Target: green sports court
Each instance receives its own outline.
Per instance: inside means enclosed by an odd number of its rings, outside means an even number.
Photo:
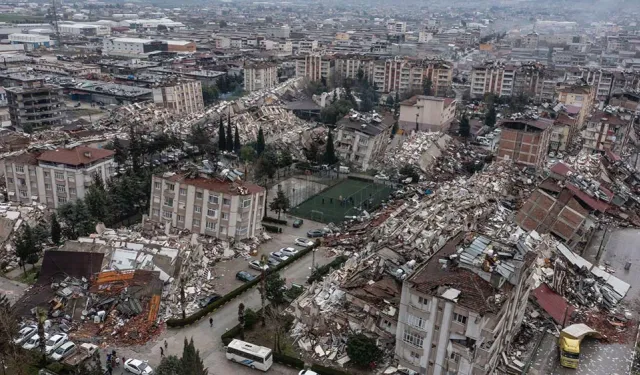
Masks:
[[[337,184],[327,188],[305,200],[297,206],[289,210],[290,214],[311,220],[326,223],[332,222],[337,223],[344,221],[346,216],[356,216],[360,215],[363,209],[370,213],[381,204],[380,203],[388,198],[393,189],[389,186],[375,183],[371,180],[350,177],[343,180]]]

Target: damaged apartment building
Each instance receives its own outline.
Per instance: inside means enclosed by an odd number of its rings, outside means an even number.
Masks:
[[[448,241],[425,263],[421,265],[403,284],[399,312],[395,354],[401,365],[407,367],[420,374],[494,374],[501,355],[510,345],[524,316],[529,293],[531,289],[532,265],[536,255],[522,239],[514,245],[502,244],[484,236],[468,232],[460,232]]]

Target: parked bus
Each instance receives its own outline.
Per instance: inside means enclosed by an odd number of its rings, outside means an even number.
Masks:
[[[273,363],[272,350],[268,348],[251,344],[240,340],[233,339],[226,349],[226,358],[234,362],[240,363],[253,369],[258,369],[264,371],[269,370]]]

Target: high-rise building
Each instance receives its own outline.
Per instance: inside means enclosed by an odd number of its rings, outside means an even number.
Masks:
[[[278,81],[278,73],[276,64],[270,63],[258,63],[245,66],[244,69],[244,89],[249,92],[276,87]]]
[[[19,129],[30,131],[41,128],[57,125],[61,125],[64,118],[64,111],[65,105],[63,99],[63,89],[59,86],[45,83],[43,77],[28,74],[18,73],[12,73],[3,77],[17,84],[17,86],[5,87],[9,109],[10,119],[13,126]]]

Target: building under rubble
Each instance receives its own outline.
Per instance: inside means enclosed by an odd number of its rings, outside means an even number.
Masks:
[[[541,119],[534,120],[528,119],[502,121],[500,125],[502,131],[498,148],[497,153],[498,158],[502,160],[508,160],[521,165],[538,169],[542,166],[545,160],[549,147],[553,123],[552,121]]]
[[[532,270],[531,266],[537,254],[530,250],[522,239],[515,246],[502,244],[481,235],[466,234],[462,232],[451,239],[425,263],[421,265],[403,284],[399,312],[395,354],[401,365],[409,368],[422,375],[458,374],[494,374],[502,353],[509,347],[523,319],[531,286]]]

